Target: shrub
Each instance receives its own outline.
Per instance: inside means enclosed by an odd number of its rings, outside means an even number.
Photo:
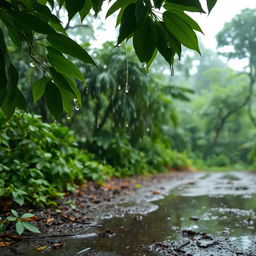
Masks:
[[[144,153],[131,146],[127,135],[123,134],[118,134],[114,135],[107,132],[101,132],[99,135],[95,136],[89,141],[85,143],[84,147],[88,148],[89,150],[97,155],[99,159],[105,161],[109,164],[115,167],[118,172],[116,175],[120,177],[144,174],[150,171],[150,169],[147,163],[147,159]]]
[[[61,191],[70,191],[74,189],[74,184],[83,180],[83,176],[80,163],[76,160],[76,154],[78,153],[73,134],[65,127],[54,124],[47,124],[42,122],[39,116],[26,114],[15,113],[9,124],[4,123],[3,117],[0,122],[0,157],[1,161],[0,168],[0,197],[12,197],[18,204],[22,205],[25,199],[35,204],[47,203],[49,198],[54,198],[62,195]]]
[[[191,164],[185,153],[180,153],[168,147],[159,141],[154,144],[154,146],[150,145],[144,146],[144,150],[148,151],[147,152],[146,154],[148,159],[148,164],[153,168],[159,172],[164,171],[165,171],[169,168],[175,169],[178,170],[183,169],[191,165]]]

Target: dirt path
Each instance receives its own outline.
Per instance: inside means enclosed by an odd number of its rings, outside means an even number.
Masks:
[[[120,180],[114,180],[97,189],[92,183],[86,188],[81,188],[77,196],[67,197],[62,202],[69,202],[63,205],[58,209],[50,208],[36,213],[40,218],[37,224],[44,233],[39,237],[26,234],[22,240],[7,248],[0,248],[0,255],[40,255],[44,252],[48,255],[128,255],[191,255],[195,256],[202,255],[245,255],[256,256],[251,240],[254,240],[256,203],[255,199],[256,189],[256,174],[249,172],[230,172],[226,173],[187,173],[163,174],[152,177]]]

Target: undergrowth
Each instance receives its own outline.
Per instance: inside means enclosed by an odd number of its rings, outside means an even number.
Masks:
[[[101,183],[114,176],[121,177],[163,171],[170,167],[178,169],[188,165],[186,156],[166,148],[160,144],[153,146],[149,145],[147,149],[142,150],[136,149],[130,145],[127,138],[111,138],[107,144],[102,144],[100,138],[94,138],[89,145],[78,146],[77,141],[73,133],[66,127],[55,124],[49,124],[42,122],[40,116],[16,112],[11,120],[6,123],[4,117],[0,117],[0,200],[13,201],[20,205],[27,202],[33,205],[42,205],[56,204],[55,199],[62,197],[64,193],[74,191],[77,185],[86,182],[86,180],[92,180]],[[95,154],[99,149],[101,154]]]

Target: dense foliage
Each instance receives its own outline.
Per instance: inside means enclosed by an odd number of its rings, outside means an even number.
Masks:
[[[61,196],[63,191],[74,191],[75,185],[81,183],[86,177],[87,179],[102,180],[114,174],[114,169],[106,165],[102,166],[99,162],[93,161],[93,157],[84,151],[80,151],[75,143],[74,135],[65,127],[54,124],[48,124],[41,121],[39,116],[34,116],[27,114],[16,113],[8,124],[4,123],[2,118],[0,130],[1,131],[0,140],[1,149],[0,154],[1,161],[0,166],[0,198],[12,199],[21,206],[25,200],[30,202],[36,205],[44,203],[50,203],[49,199],[57,198]]]
[[[25,200],[35,205],[41,205],[55,202],[51,200],[61,197],[66,192],[70,192],[74,191],[77,185],[83,183],[87,180],[93,180],[98,182],[102,182],[113,176],[120,177],[146,173],[155,171],[154,167],[162,166],[180,168],[184,167],[188,164],[186,158],[174,152],[173,159],[168,157],[173,153],[167,150],[167,156],[163,155],[165,148],[154,161],[163,161],[160,163],[152,163],[151,159],[152,155],[146,155],[141,151],[134,149],[124,137],[113,139],[104,144],[100,144],[100,139],[97,140],[97,146],[100,147],[104,156],[104,162],[100,155],[97,156],[84,149],[82,144],[78,147],[73,134],[68,128],[60,125],[43,123],[39,116],[16,112],[12,118],[6,124],[3,118],[1,119],[0,134],[0,145],[1,149],[0,154],[1,161],[0,166],[0,199],[4,199],[11,202],[12,199],[21,206]]]

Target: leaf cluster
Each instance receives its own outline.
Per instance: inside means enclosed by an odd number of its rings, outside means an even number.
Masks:
[[[7,35],[18,51],[22,52],[24,44],[27,48],[26,54],[30,56],[32,65],[40,70],[41,76],[33,86],[34,103],[44,96],[47,107],[55,119],[59,119],[64,111],[71,115],[74,98],[81,106],[81,97],[77,87],[76,81],[85,82],[79,69],[71,62],[70,57],[80,60],[85,63],[95,65],[94,61],[85,49],[67,35],[66,30],[71,20],[76,14],[80,14],[81,22],[93,10],[96,16],[101,10],[104,0],[83,0],[79,1],[63,0],[29,0],[25,1],[13,0],[3,0],[0,4],[0,21],[3,26],[0,30],[0,76],[1,80],[0,93],[0,106],[8,120],[12,116],[16,107],[26,111],[27,105],[24,96],[18,87],[19,75],[17,68],[13,65],[4,35],[4,30],[8,30]],[[199,0],[190,1],[164,0],[130,0],[126,1],[120,0],[115,0],[107,12],[107,17],[119,11],[116,24],[120,26],[117,45],[133,37],[133,46],[140,61],[149,67],[158,52],[162,55],[169,64],[173,65],[175,55],[181,56],[181,44],[200,53],[198,42],[195,31],[201,32],[200,26],[185,12],[204,12]],[[60,11],[67,15],[68,22],[65,27],[57,15]],[[208,13],[216,5],[216,0],[207,0]]]

